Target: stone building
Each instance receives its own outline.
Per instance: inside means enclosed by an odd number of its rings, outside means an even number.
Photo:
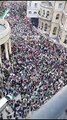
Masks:
[[[39,11],[41,1],[27,1],[27,17],[31,19],[32,24],[36,27],[38,27],[39,17],[38,11]]]
[[[0,65],[2,65],[2,48],[1,50],[3,44],[5,48],[5,55],[7,60],[9,60],[9,54],[13,53],[11,51],[11,43],[10,36],[11,30],[9,24],[6,20],[2,19],[0,19]]]
[[[67,47],[67,2],[65,1],[40,1],[38,9],[38,14],[36,15],[39,19],[38,25],[38,29],[41,33],[45,35],[45,37],[55,40],[59,41],[60,43],[66,47]],[[32,13],[31,16],[29,17],[32,17]],[[31,10],[32,12],[32,7]]]
[[[46,1],[42,1],[44,2],[41,2],[39,13],[39,24],[38,28],[40,32],[41,32],[47,36],[49,36],[51,24],[52,16],[52,6],[51,2]]]

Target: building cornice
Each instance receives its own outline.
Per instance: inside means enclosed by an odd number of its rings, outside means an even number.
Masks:
[[[42,19],[47,21],[51,21],[51,19],[48,19],[44,17],[39,16],[39,19]]]
[[[52,9],[53,7],[46,6],[40,5],[41,8],[45,8]]]

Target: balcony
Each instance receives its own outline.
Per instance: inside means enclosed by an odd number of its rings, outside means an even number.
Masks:
[[[39,15],[39,18],[49,21],[51,21],[51,17],[47,16],[49,17],[47,17],[43,15]]]

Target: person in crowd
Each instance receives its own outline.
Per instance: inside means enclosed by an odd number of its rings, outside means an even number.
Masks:
[[[66,85],[67,81],[65,69],[66,64],[67,53],[67,49],[60,45],[55,43],[44,37],[38,32],[37,31],[34,26],[32,26],[31,22],[26,16],[26,10],[24,6],[25,6],[25,2],[23,6],[20,2],[10,2],[9,6],[8,6],[10,9],[10,16],[7,18],[6,18],[10,25],[11,29],[11,35],[12,49],[12,53],[9,60],[6,60],[4,57],[4,53],[5,51],[3,49],[2,61],[3,59],[2,73],[4,74],[3,85],[4,86],[0,86],[0,90],[1,88],[3,91],[4,96],[7,96],[5,95],[10,94],[16,96],[19,94],[21,94],[21,100],[17,101],[13,101],[13,103],[11,103],[14,113],[14,117],[17,119],[21,118],[25,118],[30,111],[34,111],[40,108],[40,106],[46,102],[49,99],[65,85]],[[30,39],[31,36],[31,41]],[[21,12],[22,10],[22,14]]]

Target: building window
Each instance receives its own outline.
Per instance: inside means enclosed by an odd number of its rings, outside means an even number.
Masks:
[[[38,12],[39,15],[42,15],[40,13],[40,9]]]
[[[57,27],[54,27],[53,31],[53,35],[56,35]]]
[[[66,17],[63,13],[62,15],[61,24],[64,25],[66,18]]]
[[[45,15],[45,10],[43,10],[43,15]]]
[[[29,14],[31,14],[31,11],[29,11]]]
[[[45,24],[44,29],[44,31],[47,31],[47,26],[49,25]]]
[[[61,39],[60,35],[59,34],[59,39]]]
[[[31,7],[31,0],[29,3],[29,7]]]
[[[59,14],[57,14],[56,17],[57,21],[59,18]]]
[[[59,3],[58,8],[62,8],[62,3]]]
[[[34,13],[35,14],[37,14],[36,10]]]
[[[49,16],[49,11],[47,11],[46,18]]]
[[[37,3],[35,3],[35,7],[37,8]]]
[[[43,28],[43,23],[42,21],[41,31]]]
[[[40,29],[40,26],[39,27]]]
[[[67,34],[65,37],[64,43],[67,44]]]
[[[60,27],[59,26],[59,31],[58,36],[60,40],[62,37],[62,31]]]

